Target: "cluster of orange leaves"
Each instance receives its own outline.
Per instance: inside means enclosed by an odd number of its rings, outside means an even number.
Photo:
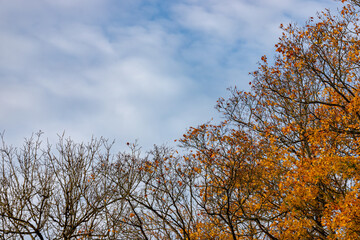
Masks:
[[[277,55],[272,65],[264,55],[258,70],[253,73],[252,90],[244,93],[233,89],[231,98],[218,100],[218,109],[225,114],[226,121],[219,125],[206,124],[196,128],[191,128],[181,141],[186,145],[196,150],[190,160],[198,163],[195,170],[201,182],[198,187],[201,199],[201,205],[204,215],[192,232],[193,239],[360,239],[360,30],[358,12],[360,5],[359,1],[341,1],[345,4],[336,16],[328,11],[319,13],[317,19],[311,18],[305,27],[290,25],[286,27],[281,26],[284,32],[276,46]]]

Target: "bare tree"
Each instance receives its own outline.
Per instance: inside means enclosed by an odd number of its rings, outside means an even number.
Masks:
[[[4,239],[55,239],[104,238],[113,239],[120,235],[119,227],[111,224],[107,217],[111,211],[121,215],[124,211],[125,195],[129,194],[134,182],[130,180],[136,172],[130,170],[130,166],[126,162],[119,160],[124,156],[118,155],[117,157],[110,153],[112,144],[103,139],[92,139],[88,144],[78,144],[61,136],[55,150],[48,144],[46,148],[41,148],[40,133],[26,140],[21,150],[6,145],[2,140],[1,153],[0,180],[0,232]],[[121,192],[116,189],[120,182],[113,181],[115,176],[122,181]],[[116,160],[118,169],[112,168]],[[119,170],[127,168],[123,173]]]
[[[191,239],[191,233],[196,224],[196,205],[192,198],[190,188],[192,185],[191,181],[195,176],[187,170],[190,170],[181,157],[176,157],[176,152],[170,148],[164,147],[156,147],[143,158],[139,157],[139,150],[133,144],[131,154],[123,154],[118,160],[115,166],[125,166],[125,169],[113,168],[112,180],[118,191],[127,193],[125,199],[126,211],[122,214],[118,211],[113,211],[110,216],[113,221],[113,225],[121,226],[125,225],[123,236],[129,239]],[[126,173],[125,177],[120,173]]]

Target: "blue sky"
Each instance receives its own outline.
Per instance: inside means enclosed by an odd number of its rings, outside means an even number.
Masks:
[[[5,130],[5,138],[7,142],[18,145],[32,133],[42,129],[49,141],[54,141],[63,131],[77,141],[87,141],[92,135],[116,140],[119,147],[137,139],[146,150],[154,144],[173,144],[173,140],[181,137],[188,127],[203,123],[218,115],[214,108],[217,98],[227,96],[226,88],[236,85],[241,89],[247,89],[251,78],[247,73],[256,69],[256,64],[262,55],[266,54],[271,58],[274,53],[274,45],[281,33],[279,23],[304,23],[309,17],[326,8],[336,9],[340,4],[331,0],[103,0],[0,0],[0,131]]]

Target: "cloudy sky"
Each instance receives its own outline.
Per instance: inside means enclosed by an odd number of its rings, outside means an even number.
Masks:
[[[7,142],[17,145],[34,132],[42,130],[50,141],[63,132],[77,141],[86,141],[93,135],[116,140],[120,147],[137,139],[145,148],[164,143],[173,144],[173,140],[179,138],[189,126],[195,126],[218,116],[214,106],[218,98],[227,95],[226,88],[236,85],[241,89],[247,89],[250,78],[248,72],[255,70],[257,61],[265,54],[272,56],[274,52],[273,46],[280,35],[279,23],[304,23],[309,17],[326,8],[336,9],[340,4],[331,0],[104,0],[0,0],[0,132],[5,131],[5,138]]]

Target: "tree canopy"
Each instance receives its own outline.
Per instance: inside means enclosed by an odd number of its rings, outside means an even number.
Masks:
[[[310,19],[305,26],[290,25],[281,27],[284,31],[276,46],[276,53],[273,61],[263,56],[257,70],[252,73],[253,78],[250,91],[240,91],[235,87],[230,89],[231,97],[219,99],[216,108],[223,114],[224,120],[218,124],[209,123],[190,128],[179,141],[183,148],[180,152],[166,147],[156,147],[145,156],[141,155],[136,145],[131,145],[129,153],[111,154],[111,144],[103,139],[93,140],[87,144],[77,144],[68,139],[61,138],[55,150],[49,145],[44,149],[39,138],[30,138],[20,150],[3,144],[1,148],[0,177],[0,234],[3,239],[24,239],[28,236],[40,239],[228,239],[360,239],[360,28],[358,16],[360,1],[343,1],[343,7],[335,14],[327,10]]]

